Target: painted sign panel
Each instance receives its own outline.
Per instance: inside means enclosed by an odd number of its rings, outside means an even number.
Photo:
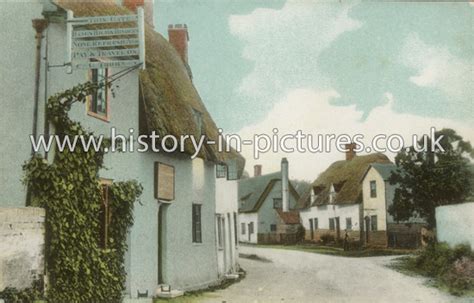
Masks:
[[[154,177],[155,189],[155,198],[159,200],[166,201],[172,201],[176,198],[174,197],[175,191],[175,170],[173,166],[169,165],[159,162],[155,162],[154,173],[155,179]]]
[[[98,50],[90,49],[77,51],[73,51],[73,59],[98,58],[96,57],[113,57],[130,56],[134,56],[139,55],[139,49],[137,48],[132,48],[128,49],[122,49],[106,50],[102,50],[96,49]]]
[[[74,18],[73,20],[69,20],[67,21],[76,25],[94,24],[113,23],[117,23],[130,22],[137,21],[138,19],[137,15],[123,15],[119,16],[102,16],[86,17]]]
[[[82,30],[74,31],[73,34],[73,38],[83,38],[98,37],[107,36],[128,35],[137,35],[138,33],[138,28],[118,28],[114,29],[109,29],[87,30]]]
[[[124,60],[120,61],[108,61],[90,62],[78,63],[73,65],[74,68],[81,69],[99,69],[115,67],[115,68],[120,67],[128,67],[137,65],[141,63],[141,61],[139,60]]]
[[[144,23],[144,13],[143,8],[139,7],[136,15],[108,16],[96,16],[75,18],[72,11],[67,11],[67,46],[66,63],[68,63],[70,71],[73,69],[94,69],[112,67],[129,67],[141,64],[143,69],[145,64],[145,46]],[[106,23],[117,23],[117,28],[84,29],[84,25],[95,24],[103,24]],[[130,22],[135,22],[137,27],[130,26]],[[134,48],[126,48],[130,46]]]
[[[139,42],[138,39],[113,39],[109,40],[73,40],[73,48],[83,48],[104,47],[124,46],[131,45],[138,45]]]

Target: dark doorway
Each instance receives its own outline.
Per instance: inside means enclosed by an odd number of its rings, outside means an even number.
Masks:
[[[340,218],[338,217],[335,218],[336,230],[336,236],[339,241],[340,238]]]
[[[367,215],[365,218],[365,242],[368,243],[369,241],[369,237],[370,223],[370,219]]]
[[[163,273],[163,266],[164,262],[163,249],[165,241],[164,236],[165,238],[164,225],[164,221],[166,209],[167,209],[166,204],[162,204],[159,206],[158,213],[158,284],[164,284]]]

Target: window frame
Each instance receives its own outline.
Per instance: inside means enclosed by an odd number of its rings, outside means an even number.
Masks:
[[[225,164],[218,164],[220,163],[216,164],[216,178],[227,178],[227,165]]]
[[[329,230],[334,231],[336,230],[336,225],[335,218],[329,218]]]
[[[377,196],[377,185],[376,180],[372,180],[369,182],[370,186],[369,184],[370,196],[372,198],[376,198]]]
[[[378,215],[371,215],[370,218],[370,225],[371,231],[378,231],[377,216]]]
[[[282,198],[273,198],[273,209],[282,209]],[[276,208],[276,202],[279,201],[279,207],[278,204]]]
[[[236,160],[230,160],[228,161],[230,162],[226,163],[227,169],[227,175],[226,177],[228,181],[238,180],[239,178],[239,174]]]
[[[202,112],[198,110],[193,107],[192,110],[192,112],[195,124],[196,124],[196,128],[198,132],[198,137],[205,135],[204,123],[203,114]]]
[[[352,231],[352,226],[353,228],[352,221],[352,217],[346,217],[346,230],[351,231]]]
[[[277,231],[277,225],[275,224],[270,224],[270,232],[274,232],[273,233]]]
[[[202,242],[202,205],[197,203],[193,203],[192,206],[192,242],[197,244],[201,244]]]
[[[96,118],[105,122],[110,122],[110,96],[111,94],[110,89],[107,85],[103,88],[105,95],[105,104],[106,108],[105,115],[101,113],[95,112],[91,109],[94,100],[97,100],[97,97],[100,90],[98,90],[93,94],[86,96],[86,107],[87,115]],[[94,72],[99,72],[99,70],[104,70],[105,75],[105,79],[108,79],[109,75],[109,68],[103,68],[101,69],[90,69],[88,73],[88,80],[94,83],[95,81],[93,80],[94,76]],[[98,79],[97,82],[100,83],[100,79]],[[97,61],[99,60],[94,60]]]
[[[218,249],[222,250],[224,247],[224,226],[225,228],[224,217],[221,215],[216,215],[217,227],[217,245]]]

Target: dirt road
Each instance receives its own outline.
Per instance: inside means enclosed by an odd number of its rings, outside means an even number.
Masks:
[[[220,303],[253,303],[296,302],[300,303],[309,302],[384,302],[397,303],[420,302],[434,303],[441,302],[474,302],[474,298],[459,298],[448,295],[434,288],[426,286],[423,278],[407,276],[386,267],[395,257],[347,258],[295,251],[265,248],[259,248],[242,246],[239,253],[255,254],[271,261],[265,262],[245,259],[241,259],[241,265],[247,272],[246,278],[239,283],[235,284],[228,288],[205,296],[201,302]]]

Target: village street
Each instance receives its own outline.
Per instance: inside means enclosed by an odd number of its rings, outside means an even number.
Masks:
[[[240,253],[249,254],[254,254],[272,261],[266,262],[240,258],[240,264],[247,272],[246,278],[226,289],[205,295],[199,302],[223,303],[240,302],[244,303],[257,302],[394,302],[427,302],[431,303],[442,302],[474,302],[473,298],[459,298],[448,295],[434,288],[424,285],[424,279],[417,277],[410,277],[386,267],[395,257],[347,258],[287,250],[240,246]]]

